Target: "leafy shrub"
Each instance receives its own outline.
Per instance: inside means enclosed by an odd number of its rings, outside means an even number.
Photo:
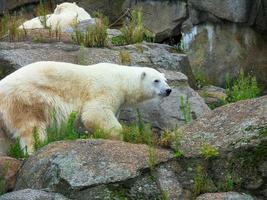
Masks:
[[[230,83],[229,78],[226,78],[227,86],[226,92],[228,97],[227,96],[227,101],[230,102],[234,102],[247,99],[255,98],[259,96],[260,92],[260,90],[258,86],[257,81],[255,76],[249,76],[251,75],[245,76],[243,70],[241,70],[239,75],[232,85]]]

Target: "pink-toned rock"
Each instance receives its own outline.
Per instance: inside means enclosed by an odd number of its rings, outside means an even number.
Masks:
[[[21,165],[21,161],[18,160],[7,156],[1,156],[0,154],[0,180],[1,178],[4,182],[5,186],[5,190],[8,191],[13,189],[15,185],[16,180],[16,176],[17,172]]]

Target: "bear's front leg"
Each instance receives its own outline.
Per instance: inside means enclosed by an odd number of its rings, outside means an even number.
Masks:
[[[122,136],[121,134],[122,130],[122,126],[121,125],[110,108],[101,106],[98,102],[94,102],[96,103],[91,103],[86,105],[83,110],[81,117],[82,117],[82,121],[85,126],[88,130],[96,128],[100,128],[101,129],[105,132],[111,135],[111,139],[115,139],[122,140]]]

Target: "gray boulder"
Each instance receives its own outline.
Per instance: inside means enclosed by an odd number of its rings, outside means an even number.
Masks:
[[[43,190],[27,189],[23,189],[25,190],[12,191],[14,192],[7,193],[1,196],[0,195],[0,200],[68,200],[68,198],[67,198],[62,195],[57,193],[49,192]]]
[[[206,143],[223,151],[227,151],[240,148],[244,146],[255,146],[264,140],[263,130],[266,132],[267,122],[267,95],[256,99],[246,100],[226,105],[218,108],[204,115],[193,123],[180,129],[182,136],[180,143],[181,143],[181,150],[185,152],[185,156],[197,156],[201,154],[201,149]]]
[[[240,23],[249,21],[248,20],[251,5],[250,0],[200,0],[202,1],[196,0],[189,0],[189,5],[190,5],[197,9],[202,11],[211,13],[216,16],[220,18],[225,19],[232,22],[238,22]]]
[[[187,54],[194,73],[197,74],[201,73],[206,81],[211,84],[218,86],[224,86],[227,74],[230,79],[235,79],[242,68],[245,73],[255,74],[258,81],[261,87],[266,89],[267,85],[266,79],[267,73],[267,48],[266,37],[256,32],[251,28],[240,25],[227,23],[222,24],[210,23],[206,23],[204,24],[197,25],[183,33],[183,44],[187,50]]]
[[[195,199],[198,200],[209,200],[213,199],[220,200],[252,200],[256,199],[251,196],[247,194],[243,194],[235,192],[226,192],[224,193],[208,193],[201,195]]]
[[[63,194],[71,198],[80,199],[109,199],[118,192],[129,191],[132,195],[137,194],[139,187],[135,187],[136,184],[141,184],[141,187],[151,188],[161,195],[160,189],[153,180],[149,179],[148,171],[150,164],[149,147],[145,145],[132,144],[119,141],[99,140],[78,140],[76,141],[64,141],[52,143],[40,150],[26,161],[19,172],[16,185],[17,190],[30,187],[35,189],[48,188],[52,190]],[[172,153],[166,150],[160,149],[155,149],[155,157],[153,162],[157,165],[173,158]],[[149,197],[154,193],[147,192],[143,198]]]

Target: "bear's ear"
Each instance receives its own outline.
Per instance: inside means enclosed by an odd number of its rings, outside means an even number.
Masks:
[[[146,72],[142,72],[141,76],[141,80],[145,80],[144,79],[146,75]]]

